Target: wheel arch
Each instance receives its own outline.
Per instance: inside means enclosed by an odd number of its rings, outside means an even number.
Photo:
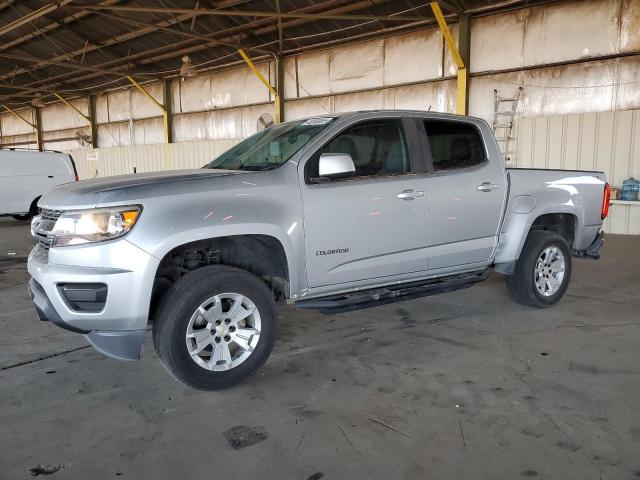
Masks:
[[[556,232],[567,241],[569,248],[571,248],[577,243],[578,225],[578,218],[574,213],[564,212],[555,212],[542,214],[535,218],[532,223],[527,234],[527,237],[532,230],[544,230]]]
[[[580,243],[581,225],[580,217],[574,208],[552,208],[541,210],[534,210],[530,215],[512,214],[507,226],[504,227],[499,240],[494,263],[497,271],[508,275],[512,273],[526,241],[532,231],[537,230],[546,230],[556,232],[566,240],[570,250]]]
[[[38,205],[37,207],[38,201],[42,198],[43,194],[39,195],[31,202],[29,212],[37,212]]]
[[[289,297],[291,293],[291,282],[293,274],[285,245],[278,237],[262,233],[245,233],[235,235],[215,236],[172,245],[161,257],[155,273],[149,309],[149,317],[153,316],[162,297],[174,283],[186,273],[208,265],[217,264],[235,267],[249,272],[264,280],[276,297]]]

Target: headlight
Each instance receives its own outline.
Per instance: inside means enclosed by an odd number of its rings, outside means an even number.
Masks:
[[[51,232],[54,236],[53,246],[77,245],[110,240],[123,236],[133,228],[142,210],[141,206],[127,206],[123,207],[116,207],[71,211],[63,213],[56,222]]]

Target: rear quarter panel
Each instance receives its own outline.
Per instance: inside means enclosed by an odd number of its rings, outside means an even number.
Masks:
[[[604,185],[606,181],[604,173],[600,172],[530,169],[506,169],[509,182],[509,191],[506,211],[496,254],[495,263],[508,263],[517,260],[533,222],[542,215],[553,213],[566,213],[575,217],[576,229],[572,249],[586,249],[602,227],[601,209]]]

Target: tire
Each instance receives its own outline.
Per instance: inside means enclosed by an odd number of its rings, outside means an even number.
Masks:
[[[529,234],[512,275],[508,276],[506,280],[507,287],[512,297],[517,303],[536,308],[546,308],[558,302],[563,296],[566,291],[571,276],[572,266],[570,249],[565,239],[557,233],[543,230],[533,230]],[[559,262],[563,262],[563,276],[559,275],[560,266]],[[538,262],[540,258],[540,269],[538,269]],[[551,266],[546,266],[548,262],[552,262]],[[554,273],[551,269],[559,271]],[[558,251],[561,255],[554,253]]]
[[[40,198],[40,196],[33,201],[31,205],[28,213],[24,214],[20,214],[12,215],[12,217],[16,220],[20,221],[24,221],[29,220],[38,213],[38,210],[37,203]]]
[[[172,286],[162,299],[153,324],[153,341],[156,352],[166,370],[181,383],[199,390],[216,390],[233,386],[247,377],[265,362],[273,349],[277,332],[277,314],[273,294],[262,280],[246,271],[222,265],[199,268],[187,274]],[[232,308],[238,305],[238,314],[234,316]],[[250,315],[239,318],[251,311]]]

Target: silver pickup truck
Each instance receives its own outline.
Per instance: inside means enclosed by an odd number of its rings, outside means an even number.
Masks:
[[[375,111],[322,116],[275,125],[246,139],[199,170],[169,171],[97,179],[58,187],[43,196],[31,230],[38,243],[29,255],[30,292],[40,318],[84,335],[97,350],[116,359],[138,360],[146,327],[151,322],[155,349],[166,369],[181,382],[198,389],[217,389],[235,384],[265,362],[276,342],[276,302],[285,301],[299,308],[338,312],[461,289],[486,279],[491,268],[506,276],[507,288],[517,303],[542,309],[556,303],[565,293],[571,274],[571,256],[597,257],[603,241],[602,224],[609,206],[609,187],[602,172],[506,169],[490,127],[481,119],[415,111]]]

